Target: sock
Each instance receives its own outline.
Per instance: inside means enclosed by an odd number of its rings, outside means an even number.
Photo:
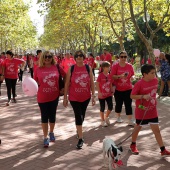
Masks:
[[[136,143],[136,142],[132,142],[131,145],[137,144]]]
[[[161,146],[163,147],[160,147],[161,152],[163,152],[165,150],[165,146]]]

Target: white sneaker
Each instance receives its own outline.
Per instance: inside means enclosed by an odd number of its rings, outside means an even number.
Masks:
[[[109,125],[110,125],[110,122],[109,117],[106,117],[105,120],[106,124]]]
[[[101,121],[101,126],[103,127],[107,127],[108,126],[105,121]]]
[[[124,121],[120,118],[122,117],[118,117],[116,121],[119,123],[122,123]]]
[[[129,126],[135,126],[135,124],[136,124],[134,120],[129,120],[128,125]]]

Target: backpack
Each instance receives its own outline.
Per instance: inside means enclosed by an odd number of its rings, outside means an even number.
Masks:
[[[89,65],[85,64],[86,69],[88,73],[89,74],[90,74],[90,70]],[[71,68],[70,72],[71,70],[71,74],[70,78],[71,78],[73,70],[74,70],[74,64],[73,66],[72,64]]]

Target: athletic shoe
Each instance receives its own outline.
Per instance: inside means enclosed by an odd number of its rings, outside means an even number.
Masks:
[[[12,100],[13,103],[17,103],[16,99],[14,97]]]
[[[49,134],[50,142],[55,142],[55,137],[53,132],[50,132]]]
[[[44,140],[44,148],[47,148],[49,145],[49,140],[50,139],[46,138]]]
[[[110,122],[109,117],[106,117],[105,120],[106,124],[109,125],[110,125]]]
[[[103,127],[107,127],[108,126],[106,122],[105,121],[101,121],[101,126]]]
[[[83,139],[79,139],[78,144],[76,146],[77,149],[81,149],[83,145],[84,141]]]
[[[128,125],[129,126],[135,126],[135,124],[136,124],[134,120],[129,120]]]
[[[122,117],[118,117],[116,121],[119,123],[122,123],[124,121],[120,118]]]
[[[140,154],[139,153],[138,148],[137,150],[136,144],[131,144],[130,147],[131,154],[132,153],[136,155]]]
[[[9,106],[11,101],[9,100],[6,104],[6,106]]]
[[[163,157],[167,157],[170,156],[170,151],[169,151],[165,149],[165,150],[161,152],[161,156]]]

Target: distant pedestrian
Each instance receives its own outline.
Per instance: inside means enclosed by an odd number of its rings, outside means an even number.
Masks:
[[[84,53],[80,50],[81,51],[76,51],[74,56],[76,63],[75,65],[71,66],[71,67],[67,73],[65,86],[63,103],[64,107],[67,107],[68,103],[68,99],[69,100],[74,112],[75,116],[75,121],[77,132],[78,137],[79,139],[77,145],[76,144],[77,149],[81,149],[83,145],[84,142],[83,135],[82,127],[85,117],[86,110],[88,105],[90,101],[91,98],[93,106],[95,103],[95,93],[93,77],[92,71],[91,67],[88,66],[83,64],[83,59],[84,61],[85,57]],[[67,96],[68,93],[68,98]]]
[[[15,104],[16,102],[16,98],[15,100],[16,94],[16,84],[18,76],[18,69],[19,65],[23,66],[25,65],[25,61],[22,59],[14,58],[13,59],[14,55],[10,50],[6,52],[6,54],[7,58],[4,60],[3,64],[2,75],[4,76],[6,84],[7,90],[8,102],[7,100],[6,106],[9,106],[11,101],[11,89],[12,91],[13,98],[12,99]]]
[[[53,56],[50,52],[46,51],[44,53],[39,56],[39,65],[34,72],[34,79],[37,81],[39,88],[38,87],[37,99],[41,114],[41,123],[44,137],[43,144],[44,142],[44,147],[48,147],[50,141],[53,142],[55,141],[54,130],[56,119],[56,111],[58,104],[60,90],[59,89],[59,73],[55,60]],[[64,78],[65,74],[64,70],[60,67],[59,68],[61,74]],[[49,129],[48,131],[48,127],[49,125]],[[48,137],[49,134],[49,139]]]
[[[110,123],[109,116],[111,112],[113,109],[113,103],[112,96],[114,91],[113,84],[113,80],[109,73],[110,69],[110,63],[106,61],[104,61],[101,66],[102,70],[102,71],[99,75],[97,79],[96,88],[97,86],[98,93],[98,97],[100,105],[100,109],[101,125],[104,126],[108,126]],[[106,113],[104,113],[105,109],[105,102],[106,102],[108,107]]]
[[[164,89],[166,82],[168,85],[168,89],[169,87],[168,93],[169,93],[168,95],[170,96],[170,55],[168,54],[166,54],[162,52],[160,54],[160,60],[161,66],[160,66],[161,82],[160,89],[158,98],[160,98],[162,95],[162,93]]]
[[[152,130],[154,134],[161,151],[161,156],[170,156],[170,151],[166,150],[162,140],[162,138],[159,127],[159,123],[157,110],[156,105],[157,105],[156,96],[158,84],[158,80],[155,76],[156,71],[154,66],[149,64],[147,64],[142,66],[141,71],[143,78],[137,82],[132,90],[131,94],[131,98],[136,100],[135,116],[136,120],[136,124],[134,128],[134,130],[132,134],[132,142],[130,146],[130,149],[133,154],[139,154],[139,152],[136,146],[136,142],[138,135],[138,134],[141,129],[143,125],[149,125]]]

